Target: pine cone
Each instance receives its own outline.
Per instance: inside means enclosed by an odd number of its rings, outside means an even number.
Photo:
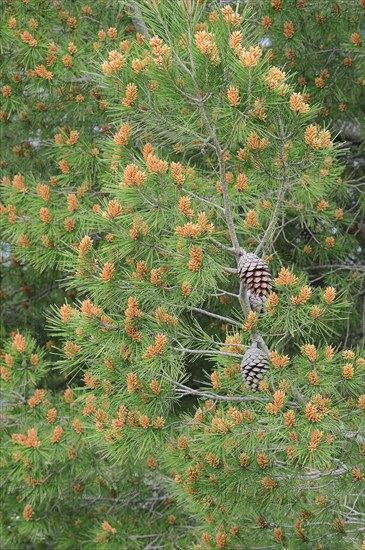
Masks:
[[[266,372],[269,368],[267,356],[260,350],[254,345],[247,350],[242,359],[241,366],[241,371],[243,376],[244,382],[253,392],[257,391],[260,380],[264,378]]]
[[[244,282],[247,288],[253,294],[259,297],[267,296],[271,288],[271,276],[267,265],[263,260],[253,253],[244,253],[240,258],[238,265],[238,272],[241,278]]]
[[[315,220],[312,220],[310,225],[303,227],[300,228],[299,237],[300,239],[305,240],[309,240],[314,237],[322,231],[321,224],[317,221],[319,220],[313,219]]]
[[[300,231],[299,237],[304,240],[309,240],[313,237],[313,233],[309,228],[305,227]]]
[[[265,309],[264,307],[264,303],[266,299],[265,297],[261,298],[252,293],[252,292],[248,291],[247,293],[250,306],[251,310],[256,312],[259,313],[263,313]]]

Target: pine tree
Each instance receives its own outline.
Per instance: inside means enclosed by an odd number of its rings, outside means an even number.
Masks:
[[[91,43],[95,26],[88,8],[79,15],[48,4],[39,29],[45,32],[46,21],[57,19],[58,41],[70,51],[69,39],[86,54],[68,68],[59,43],[50,88],[58,105],[59,83],[72,68],[92,97],[87,110],[71,96],[66,120],[38,115],[28,130],[41,129],[52,167],[15,163],[10,156],[4,163],[2,222],[5,237],[27,273],[28,264],[50,276],[50,270],[58,269],[62,289],[47,312],[48,350],[40,347],[29,332],[15,331],[4,341],[0,362],[5,400],[3,462],[5,499],[3,546],[75,548],[159,548],[166,542],[170,548],[287,548],[302,544],[309,548],[361,548],[364,539],[363,524],[365,361],[361,345],[359,300],[364,271],[356,239],[349,230],[353,225],[352,187],[346,182],[341,154],[328,129],[318,122],[319,102],[296,88],[295,78],[262,45],[254,6],[240,10],[199,1],[134,2],[128,13],[138,33],[120,15],[128,37],[115,44],[119,30],[99,31],[99,42]],[[49,49],[36,33],[23,62],[31,90]],[[28,6],[9,14],[7,39],[24,41],[24,22],[29,20]],[[101,1],[97,6],[96,22],[110,21],[111,13]],[[83,72],[92,50],[101,54],[86,78]],[[24,90],[18,92],[20,106],[27,97]],[[17,125],[22,119],[11,107]]]

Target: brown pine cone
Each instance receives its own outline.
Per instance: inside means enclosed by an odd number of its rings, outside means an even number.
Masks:
[[[260,297],[266,296],[270,292],[271,286],[271,276],[267,265],[263,259],[252,253],[245,253],[239,258],[238,269],[238,273],[248,289],[253,294]]]
[[[241,364],[241,370],[245,384],[255,393],[258,389],[260,380],[264,378],[266,372],[269,368],[268,359],[266,355],[254,345],[252,347],[248,348],[242,359]]]

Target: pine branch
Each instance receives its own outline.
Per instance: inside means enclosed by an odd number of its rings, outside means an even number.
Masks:
[[[138,2],[132,0],[130,5],[129,7],[132,14],[132,18],[133,24],[137,31],[140,32],[148,41],[150,38],[150,34],[146,25]]]
[[[200,308],[192,307],[191,310],[192,311],[217,319],[228,324],[237,326],[241,328],[242,328],[242,323],[239,322],[234,320],[227,317],[222,316]]]
[[[241,250],[236,232],[232,214],[232,210],[229,197],[224,157],[224,152],[218,140],[216,133],[211,125],[205,108],[205,104],[200,97],[199,86],[196,77],[196,73],[192,47],[191,27],[189,24],[188,33],[188,39],[189,43],[188,47],[190,59],[190,64],[191,70],[188,71],[192,80],[196,96],[196,102],[203,122],[208,133],[210,139],[214,147],[218,162],[224,205],[224,212],[232,244],[238,257],[241,253]]]
[[[280,209],[284,200],[285,195],[287,188],[287,171],[285,157],[285,140],[283,122],[280,114],[278,120],[280,131],[280,163],[282,168],[282,172],[281,185],[278,195],[276,199],[274,211],[269,224],[267,227],[261,240],[254,253],[257,254],[263,249],[267,246],[268,242],[271,232],[277,221],[279,215]]]
[[[224,208],[212,201],[198,195],[184,188],[182,189],[190,196],[208,204],[213,207],[218,209],[224,212]]]
[[[239,402],[251,401],[262,402],[267,402],[269,399],[265,397],[245,396],[230,397],[217,394],[211,392],[207,392],[196,390],[178,382],[170,379],[171,383],[177,387],[176,394],[180,397],[184,397],[189,395],[193,395],[207,399],[211,399],[216,401]]]
[[[180,347],[173,347],[171,348],[182,353],[199,355],[200,356],[207,355],[211,355],[215,356],[218,355],[222,356],[231,357],[241,358],[244,356],[241,354],[237,354],[228,352],[224,352],[216,350],[200,350],[187,348],[182,345],[178,340],[174,339],[172,340],[176,341],[179,346]]]

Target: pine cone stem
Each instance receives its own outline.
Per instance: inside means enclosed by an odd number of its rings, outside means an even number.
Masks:
[[[259,347],[261,351],[265,353],[268,358],[269,354],[269,349],[264,340],[262,336],[256,330],[256,332],[253,336],[255,342],[256,340],[258,347]]]
[[[246,286],[242,279],[240,283],[239,297],[239,301],[244,314],[247,317],[251,309],[249,301]]]

